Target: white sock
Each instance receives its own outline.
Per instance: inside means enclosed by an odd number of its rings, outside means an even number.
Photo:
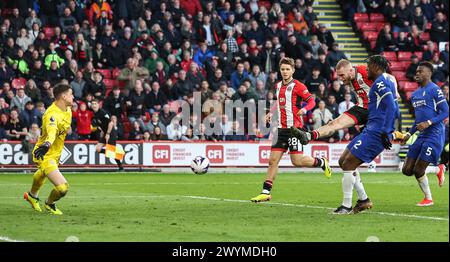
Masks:
[[[349,208],[352,207],[352,201],[353,189],[355,182],[356,179],[353,175],[354,171],[344,171],[344,174],[342,180],[343,200],[342,205]]]
[[[356,176],[355,177],[355,182],[354,187],[357,193],[359,201],[360,200],[366,200],[368,197],[366,193],[363,185],[361,181],[360,174],[358,169],[356,169],[355,172]]]
[[[428,173],[437,174],[439,171],[439,167],[437,166],[428,166],[425,171],[425,174],[430,174]]]
[[[417,179],[418,182],[421,189],[424,194],[426,199],[431,200],[432,200],[432,197],[431,192],[428,181],[427,175],[423,175],[423,176]]]

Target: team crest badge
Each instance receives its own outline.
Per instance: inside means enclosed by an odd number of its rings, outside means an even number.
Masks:
[[[50,117],[50,122],[54,123],[55,121],[54,117],[52,117],[54,116]]]
[[[365,82],[361,79],[358,79],[358,83],[359,85],[363,85],[364,83]]]

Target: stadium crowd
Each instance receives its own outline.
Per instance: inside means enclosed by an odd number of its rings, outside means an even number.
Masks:
[[[357,95],[333,77],[334,67],[339,59],[346,58],[327,27],[319,23],[311,0],[286,0],[274,1],[252,0],[108,0],[8,0],[0,2],[0,140],[37,140],[44,110],[53,102],[52,86],[64,80],[72,86],[76,102],[73,106],[73,123],[68,139],[76,140],[95,139],[98,134],[90,127],[93,115],[89,105],[93,99],[99,100],[106,111],[118,117],[119,139],[152,141],[157,140],[222,140],[237,141],[267,139],[270,134],[263,134],[254,126],[240,126],[238,121],[230,121],[224,113],[223,106],[226,100],[247,102],[274,98],[274,85],[279,80],[278,61],[285,56],[295,58],[295,78],[305,83],[316,99],[317,106],[303,117],[308,129],[317,129],[354,105]],[[417,6],[411,1],[364,0],[367,12],[387,12],[388,20],[394,25],[392,32],[401,32],[395,37],[388,31],[389,23],[381,31],[376,47],[376,52],[407,50],[428,46],[429,58],[424,52],[422,59],[432,60],[440,71],[436,79],[448,88],[448,43],[441,52],[433,44],[448,41],[448,21],[443,12],[448,6],[445,1],[422,0]],[[204,123],[196,130],[181,123],[179,101],[185,101],[192,106],[194,91],[201,92],[202,118],[212,125],[220,125],[220,134],[206,134]],[[325,140],[331,142],[349,139],[359,131],[353,128]],[[431,30],[430,42],[423,43],[412,35],[414,31]],[[341,0],[343,8],[351,8],[354,14],[359,1]],[[406,4],[411,13],[405,18],[393,15]],[[419,59],[411,57],[413,61],[406,71],[412,73]],[[409,32],[406,37],[412,43],[405,43],[405,32]],[[447,30],[445,40],[441,30]],[[422,7],[423,16],[416,12]],[[425,28],[430,21],[433,26]]]

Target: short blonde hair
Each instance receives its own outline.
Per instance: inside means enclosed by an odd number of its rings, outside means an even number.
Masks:
[[[336,70],[339,69],[343,68],[344,67],[351,66],[351,62],[349,60],[345,59],[341,59],[341,61],[340,59],[336,65]]]
[[[294,59],[287,57],[285,57],[281,59],[279,63],[280,68],[282,64],[286,64],[289,65],[294,68],[295,67],[295,63]]]

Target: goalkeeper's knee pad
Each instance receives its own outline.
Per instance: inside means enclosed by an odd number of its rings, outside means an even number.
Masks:
[[[63,197],[67,194],[69,187],[68,183],[65,183],[57,186],[55,186],[55,190],[59,192],[60,196]]]

